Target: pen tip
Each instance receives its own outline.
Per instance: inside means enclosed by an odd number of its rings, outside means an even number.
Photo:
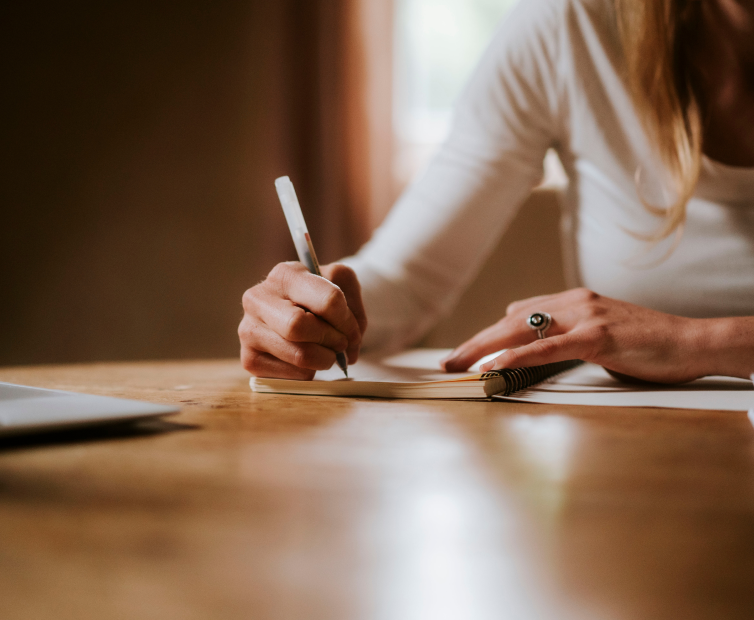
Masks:
[[[336,362],[338,366],[344,373],[347,379],[348,377],[348,366],[347,359],[344,353],[340,352],[336,354]]]

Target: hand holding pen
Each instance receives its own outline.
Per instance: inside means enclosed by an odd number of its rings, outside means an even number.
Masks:
[[[311,272],[304,263],[309,261],[307,254],[312,258],[309,267],[317,267],[316,258],[303,220],[293,210],[289,223],[296,247],[302,262],[290,262],[278,264],[263,282],[248,290],[243,296],[244,316],[238,330],[241,343],[241,357],[244,367],[255,376],[297,379],[312,379],[316,371],[330,368],[336,361],[337,353],[343,353],[343,365],[357,362],[362,337],[366,327],[366,318],[359,284],[355,274],[349,267],[336,263],[320,267],[321,276]],[[281,179],[278,185],[282,200],[286,194],[286,183]]]

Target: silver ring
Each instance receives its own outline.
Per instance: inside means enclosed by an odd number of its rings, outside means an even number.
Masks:
[[[551,315],[545,312],[535,312],[528,317],[526,321],[530,329],[537,331],[539,339],[545,339],[547,329],[551,326],[552,320]]]

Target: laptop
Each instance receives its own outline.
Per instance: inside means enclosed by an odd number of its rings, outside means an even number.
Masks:
[[[179,407],[160,405],[145,402],[31,387],[0,382],[0,437],[4,436],[55,431],[63,429],[129,422],[159,417],[178,413]]]

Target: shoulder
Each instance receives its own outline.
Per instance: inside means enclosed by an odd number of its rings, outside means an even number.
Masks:
[[[615,0],[518,0],[499,25],[489,46],[486,61],[491,64],[501,63],[507,65],[556,64],[573,55],[573,50],[581,47],[586,40],[598,40],[611,46],[617,42],[617,30],[615,26]]]
[[[598,42],[597,46],[590,44],[590,52],[602,56],[605,47],[614,47],[617,42],[617,30],[615,26],[615,0],[518,0],[498,26],[483,61],[490,68],[519,68],[527,73],[536,68],[547,73],[551,71],[560,72],[570,64],[569,60],[583,54],[584,45],[589,42]]]
[[[606,54],[605,42],[612,38],[603,32],[614,19],[613,0],[519,0],[501,22],[488,48],[467,85],[457,107],[459,120],[483,120],[485,132],[499,125],[509,127],[512,118],[518,123],[542,125],[544,133],[560,136],[563,132],[572,85],[584,82],[585,67],[605,64],[602,60]]]
[[[615,0],[518,0],[500,24],[493,41],[493,45],[501,45],[505,42],[523,44],[534,41],[540,37],[556,37],[569,34],[578,35],[583,29],[608,31],[612,34],[615,29]]]
[[[499,73],[507,68],[518,68],[525,74],[531,74],[535,69],[560,81],[581,73],[585,66],[604,63],[606,57],[613,66],[619,64],[622,53],[618,35],[615,5],[615,0],[519,0],[500,24],[489,47],[486,60],[488,67],[496,66]]]

